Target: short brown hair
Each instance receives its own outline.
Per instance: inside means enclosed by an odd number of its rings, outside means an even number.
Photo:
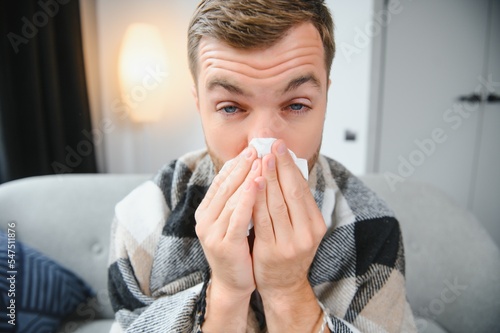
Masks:
[[[319,33],[323,43],[325,54],[325,67],[329,75],[335,52],[335,47],[333,31],[333,21],[330,13],[323,0],[201,0],[191,20],[188,31],[188,54],[190,71],[196,84],[198,67],[198,51],[200,39],[204,36],[212,37],[225,43],[232,47],[242,49],[252,49],[269,47],[276,43],[285,35],[288,30],[299,23],[310,22],[315,26]]]

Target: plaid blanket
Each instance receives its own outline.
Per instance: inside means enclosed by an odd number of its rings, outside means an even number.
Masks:
[[[186,155],[164,167],[153,179],[142,184],[117,204],[112,228],[109,272],[109,290],[118,325],[113,328],[117,331],[136,332],[200,332],[204,316],[205,292],[209,277],[209,267],[195,232],[194,213],[215,176],[214,168],[207,151],[199,151]],[[412,312],[406,299],[404,269],[404,251],[399,223],[384,202],[340,164],[322,155],[311,171],[309,180],[310,188],[328,226],[328,230],[320,245],[309,271],[309,281],[318,299],[330,316],[328,326],[332,332],[416,332]],[[247,332],[265,332],[265,318],[259,297],[252,297]]]

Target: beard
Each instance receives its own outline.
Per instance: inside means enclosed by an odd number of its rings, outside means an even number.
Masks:
[[[211,159],[214,166],[214,170],[216,175],[219,173],[225,163],[222,159],[221,159],[213,152],[208,144],[206,144],[208,153]]]
[[[207,149],[207,151],[211,159],[214,166],[215,174],[219,173],[223,166],[227,161],[224,161],[215,154],[208,144],[209,143],[206,143]],[[308,173],[310,173],[311,172],[319,157],[321,145],[321,141],[320,143],[312,156],[307,160],[308,164]]]
[[[310,174],[318,159],[320,154],[321,142],[320,144],[313,155],[309,160],[308,158],[308,173]]]

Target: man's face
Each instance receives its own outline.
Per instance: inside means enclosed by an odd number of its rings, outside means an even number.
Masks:
[[[315,164],[321,144],[322,133],[325,116],[328,82],[324,59],[324,49],[319,33],[311,23],[304,23],[292,28],[284,38],[270,48],[258,50],[247,50],[235,49],[216,39],[204,37],[200,40],[197,88],[194,92],[197,107],[200,114],[208,150],[218,172],[225,162],[235,157],[246,147],[253,138],[273,137],[284,140],[288,148],[295,152],[298,157],[308,159],[309,169]]]

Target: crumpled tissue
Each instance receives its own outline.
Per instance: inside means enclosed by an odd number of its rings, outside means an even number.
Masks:
[[[250,141],[249,146],[253,146],[256,150],[259,158],[261,158],[268,154],[270,154],[272,145],[277,139],[275,138],[255,138]],[[301,172],[304,178],[308,181],[308,165],[306,159],[298,158],[294,152],[289,149],[289,152],[295,163]],[[250,220],[248,228],[247,234],[248,236],[251,229],[253,227],[253,220]]]

